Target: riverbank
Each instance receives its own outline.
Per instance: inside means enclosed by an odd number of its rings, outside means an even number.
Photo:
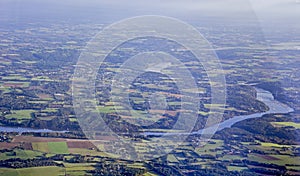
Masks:
[[[255,88],[257,92],[257,94],[256,99],[262,102],[268,106],[269,110],[265,112],[257,113],[252,114],[248,115],[235,116],[220,123],[212,126],[192,133],[193,134],[212,134],[218,131],[220,131],[226,128],[229,128],[236,123],[247,119],[256,118],[262,117],[263,115],[270,114],[280,113],[281,114],[289,113],[294,111],[294,109],[276,100],[275,99],[271,92],[259,88]],[[162,133],[148,132],[143,133],[146,135],[153,135],[157,136],[162,135],[186,135],[188,134],[178,133]]]
[[[210,134],[224,129],[225,128],[229,128],[236,123],[241,121],[244,120],[248,119],[261,117],[266,114],[283,113],[281,114],[293,112],[295,110],[288,106],[274,99],[274,97],[271,92],[259,88],[255,88],[257,92],[257,100],[261,101],[269,107],[269,110],[265,112],[252,114],[248,115],[236,116],[208,128],[202,129],[196,132],[191,133],[194,134]],[[12,127],[6,127],[0,126],[0,132],[4,132],[29,133],[65,133],[68,131],[55,131],[47,129],[34,129],[30,128]],[[162,133],[146,132],[143,134],[148,135],[177,135],[181,133]]]

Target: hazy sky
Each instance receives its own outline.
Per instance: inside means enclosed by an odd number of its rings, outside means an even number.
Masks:
[[[73,18],[81,19],[90,18],[96,19],[99,18],[116,20],[137,15],[166,15],[185,19],[194,18],[216,17],[221,18],[251,18],[256,17],[262,20],[294,21],[299,20],[300,14],[300,0],[0,0],[0,18],[27,18],[25,17],[34,18],[66,18],[64,19]]]

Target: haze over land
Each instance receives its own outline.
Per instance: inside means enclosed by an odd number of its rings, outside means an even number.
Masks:
[[[300,175],[300,149],[299,145],[300,123],[300,32],[300,12],[298,0],[164,0],[90,0],[84,1],[60,0],[0,0],[0,175],[35,176],[46,175],[142,175],[147,176],[172,175]],[[84,102],[88,106],[94,103],[95,107],[82,116],[87,119],[87,124],[80,123],[80,116],[75,111],[72,83],[78,83],[79,87],[88,85],[80,76],[90,71],[74,74],[78,61],[89,41],[104,28],[120,20],[139,15],[157,15],[173,17],[193,25],[208,42],[209,51],[214,51],[219,60],[222,70],[214,70],[211,76],[215,77],[224,74],[227,89],[225,104],[212,103],[212,86],[218,86],[219,82],[209,80],[207,71],[191,51],[175,41],[157,37],[142,37],[124,42],[108,54],[97,71],[95,84],[95,99]],[[140,62],[130,65],[131,58],[139,53],[164,52],[176,57],[180,63],[167,60],[157,64],[148,61],[147,69],[133,80],[128,89],[113,89],[113,85],[118,88],[118,82],[112,79],[120,73],[131,73]],[[190,127],[194,133],[188,136],[182,128],[173,129],[181,114],[187,113],[183,107],[190,107],[196,104],[190,102],[188,98],[199,101],[195,111],[195,123]],[[222,128],[209,140],[203,141],[202,135],[196,132],[205,127],[210,115],[214,113],[214,109],[225,113],[221,114]],[[180,73],[181,68],[187,69],[195,80],[197,88],[187,87],[181,90],[177,83],[186,84],[188,79],[171,79]],[[171,136],[186,135],[186,140],[182,141],[177,138],[161,141],[162,134]],[[108,47],[117,35],[111,35],[103,43]],[[188,117],[179,123],[180,128],[192,119]],[[119,144],[120,137],[132,145],[128,146]],[[113,136],[102,128],[107,127],[113,131]],[[158,157],[154,159],[143,160],[144,156]],[[97,52],[91,52],[89,56],[99,57]],[[120,100],[127,99],[125,106]],[[99,126],[99,116],[103,122]],[[159,144],[157,149],[152,143]],[[127,67],[122,67],[123,63],[127,63]],[[78,91],[80,95],[86,91]],[[249,119],[242,117],[257,117]],[[163,61],[162,57],[156,61]],[[160,154],[169,151],[164,155]]]

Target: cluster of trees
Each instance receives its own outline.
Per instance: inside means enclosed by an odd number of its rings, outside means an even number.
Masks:
[[[57,48],[56,47],[55,52],[51,53],[44,51],[40,51],[39,53],[35,53],[30,56],[29,59],[35,60],[39,62],[36,65],[37,68],[50,69],[54,70],[57,69],[61,69],[62,66],[67,66],[76,63],[77,59],[79,55],[79,51],[74,49],[65,49]]]
[[[235,124],[230,128],[227,128],[221,131],[217,132],[214,136],[214,138],[224,140],[225,143],[230,143],[231,141],[250,142],[254,142],[258,140],[266,142],[270,142],[280,144],[297,144],[297,137],[300,132],[300,130],[295,128],[287,127],[275,127],[269,122],[282,121],[290,121],[289,116],[277,118],[275,114],[268,114],[260,118],[250,119],[239,122]]]
[[[248,136],[252,135],[252,138],[259,139],[266,142],[271,142],[281,144],[297,144],[297,135],[295,134],[299,134],[300,131],[296,129],[288,127],[275,127],[269,122],[268,118],[272,119],[274,115],[266,115],[261,118],[251,119],[239,122],[232,126],[234,127],[242,129],[248,131],[250,135]]]
[[[160,175],[165,175],[167,176],[171,175],[181,176],[185,175],[181,172],[180,173],[180,169],[176,167],[174,167],[164,164],[154,162],[150,162],[152,163],[147,164],[147,169],[148,167],[150,171],[154,171],[154,172],[159,174]]]
[[[0,142],[10,142],[11,141],[11,137],[7,134],[2,132],[0,132]]]
[[[0,98],[0,105],[1,109],[8,111],[11,110],[16,110],[29,109],[30,107],[27,101],[26,97],[22,96],[22,97],[17,94],[19,93],[13,92],[12,93],[6,94],[2,94]]]
[[[235,108],[239,110],[245,111],[245,113],[238,112],[234,111],[225,111],[225,118],[229,118],[233,116],[240,115],[251,114],[259,112],[263,112],[268,110],[268,108],[265,104],[261,102],[256,99],[256,92],[254,88],[250,86],[242,85],[233,85],[235,86],[231,86],[227,87],[227,97],[226,101],[229,106]]]
[[[255,167],[250,167],[250,171],[256,173],[266,175],[286,175],[284,174],[288,171],[287,170],[285,166],[281,166],[273,164],[263,163],[253,161],[245,160],[243,161],[245,164],[246,165],[250,165]]]
[[[124,164],[118,163],[110,163],[106,162],[108,163],[100,163],[95,166],[97,168],[94,170],[89,172],[96,176],[117,176],[121,175],[132,176],[137,176],[142,175],[147,172],[146,171],[146,170],[142,168],[139,168],[129,167]]]
[[[31,159],[23,160],[19,158],[11,158],[13,159],[3,160],[5,161],[0,161],[0,167],[15,168],[22,168],[33,167],[50,166],[60,166],[52,160],[46,159]]]

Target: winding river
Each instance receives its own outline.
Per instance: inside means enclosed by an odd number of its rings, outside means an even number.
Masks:
[[[236,123],[247,119],[262,117],[263,115],[277,113],[283,113],[281,114],[292,112],[295,110],[284,104],[274,99],[274,97],[271,92],[262,89],[256,88],[255,88],[257,92],[257,100],[261,101],[262,102],[269,107],[269,110],[265,112],[257,113],[252,114],[248,115],[234,116],[234,117],[224,121],[219,124],[218,123],[218,127],[216,126],[209,127],[208,129],[203,130],[199,130],[199,131],[195,133],[203,133],[203,131],[205,135],[205,131],[209,132],[210,130],[209,128],[214,128],[218,130],[216,131],[219,131],[225,128],[229,128]]]
[[[220,123],[212,126],[192,133],[193,134],[212,134],[218,131],[222,130],[226,128],[229,128],[236,123],[247,119],[262,117],[263,115],[277,113],[283,113],[281,114],[289,113],[294,111],[294,109],[274,99],[274,97],[271,92],[259,88],[255,88],[257,92],[257,100],[261,101],[262,102],[269,107],[269,110],[265,112],[251,114],[249,115],[245,115],[235,116]],[[185,134],[183,133],[168,133],[150,132],[146,132],[143,134],[148,135],[176,135]]]
[[[227,120],[224,121],[219,124],[212,126],[208,128],[202,129],[196,132],[193,132],[193,134],[202,134],[209,133],[212,131],[219,131],[225,128],[229,128],[236,123],[246,119],[256,118],[261,117],[266,114],[279,113],[286,113],[293,112],[294,110],[288,106],[274,99],[274,97],[271,93],[271,92],[261,89],[257,88],[255,88],[257,92],[257,100],[258,100],[266,104],[269,108],[269,110],[265,112],[250,114],[251,115],[246,115],[236,116]],[[49,133],[53,132],[57,133],[64,133],[68,131],[55,131],[47,129],[34,129],[30,128],[10,127],[6,127],[0,126],[0,132],[12,132],[23,133],[27,132],[34,133],[48,132]],[[168,133],[164,133],[146,132],[143,134],[150,135],[168,135]],[[176,133],[169,133],[170,135],[174,135]]]

